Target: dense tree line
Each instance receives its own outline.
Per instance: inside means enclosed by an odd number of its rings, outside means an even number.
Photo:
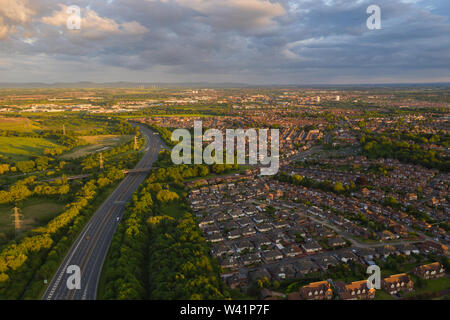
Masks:
[[[101,200],[107,187],[125,176],[118,166],[105,166],[105,170],[94,176],[80,187],[79,191],[73,196],[73,202],[66,206],[66,210],[52,220],[45,226],[37,228],[27,233],[26,237],[18,242],[13,241],[0,251],[0,299],[38,298],[44,289],[44,279],[49,280],[58,267],[64,255],[95,210],[94,204]],[[8,202],[22,200],[33,195],[45,196],[69,193],[70,189],[65,179],[58,179],[51,183],[35,182],[36,177],[28,177],[18,181],[7,190],[0,191],[0,198]],[[131,143],[120,146],[113,151],[115,163],[131,165],[136,164],[139,158],[138,153],[133,151]]]
[[[339,194],[348,194],[360,190],[360,186],[356,184],[356,183],[352,181],[347,186],[340,182],[333,183],[329,181],[316,181],[316,180],[298,175],[290,175],[284,172],[280,172],[275,178],[280,181],[285,182],[291,183],[295,185],[318,189],[323,191],[336,193]]]
[[[56,242],[62,238],[63,234],[68,232],[67,228],[74,221],[76,216],[88,205],[96,193],[96,189],[95,182],[88,182],[78,195],[76,200],[70,204],[68,209],[63,213],[54,219],[45,227],[39,228],[35,231],[36,235],[27,237],[18,244],[13,244],[5,248],[0,254],[0,276],[3,280],[0,284],[0,297],[6,299],[17,299],[21,297],[27,286],[29,281],[33,278],[35,272],[44,266],[46,257],[54,244]]]
[[[151,237],[149,249],[149,294],[151,299],[164,300],[180,300],[223,299],[224,297],[220,290],[221,286],[217,264],[209,257],[209,248],[195,219],[190,213],[186,213],[182,219],[177,221],[168,217],[151,217],[148,221]]]
[[[127,206],[122,222],[118,227],[109,250],[108,258],[103,269],[104,276],[105,290],[101,297],[103,299],[119,299],[124,300],[137,299],[143,299],[148,295],[145,287],[146,271],[146,252],[149,241],[149,232],[145,222],[152,210],[153,200],[150,193],[143,189],[134,194],[131,202]]]
[[[390,158],[397,159],[402,162],[415,164],[418,165],[423,165],[424,167],[438,169],[445,172],[449,172],[450,168],[450,159],[444,156],[441,152],[434,150],[425,150],[418,144],[414,143],[410,143],[404,140],[400,140],[382,135],[366,134],[361,137],[361,143],[363,147],[363,153],[370,158]]]
[[[14,184],[7,190],[0,190],[0,204],[13,203],[23,200],[31,196],[37,195],[38,196],[45,196],[64,195],[69,193],[70,187],[67,182],[67,179],[58,179],[51,183],[43,182],[36,181],[36,177],[32,176],[18,181]]]
[[[93,213],[90,205],[106,186],[114,182],[114,177],[119,179],[120,175],[112,171],[103,173],[100,177],[89,180],[75,196],[75,200],[67,206],[65,211],[53,219],[45,226],[34,229],[31,234],[18,243],[13,243],[4,248],[0,254],[0,299],[17,299],[25,296],[35,298],[43,290],[43,280],[51,277],[58,266],[63,255],[84,225],[89,217],[88,213]],[[111,177],[108,184],[98,185],[99,179]]]
[[[186,201],[183,180],[208,175],[210,171],[209,167],[201,165],[189,166],[185,165],[162,168],[170,154],[166,151],[162,151],[155,166],[161,167],[150,175],[143,186],[136,192],[114,237],[103,272],[102,282],[104,287],[101,298],[106,299],[219,299],[223,298],[217,264],[209,257],[209,248],[192,214],[186,211],[183,217],[178,219],[167,215],[161,215],[166,205],[171,204],[177,204],[178,209],[187,208],[182,202]]]

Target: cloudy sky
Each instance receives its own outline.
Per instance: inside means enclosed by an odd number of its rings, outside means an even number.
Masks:
[[[450,82],[450,0],[90,0],[0,0],[0,82],[63,82],[86,81],[104,82],[119,81],[148,82],[235,82],[257,84],[331,84],[421,82]],[[366,23],[370,15],[366,11],[371,4],[381,7],[381,30],[369,30]],[[74,21],[66,10],[74,4],[81,9],[81,30],[69,30],[66,21]]]

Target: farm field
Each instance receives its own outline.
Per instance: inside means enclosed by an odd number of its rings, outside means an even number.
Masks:
[[[39,128],[38,124],[31,120],[26,118],[18,118],[0,117],[0,130],[6,130],[22,132],[31,132],[34,130],[39,129]]]
[[[68,118],[54,119],[56,118],[44,119],[40,119],[36,120],[40,127],[44,128],[47,130],[52,130],[62,132],[63,126],[64,126],[67,132],[74,133],[78,135],[85,136],[96,134],[97,130],[102,130],[102,127],[100,127],[98,122],[91,121],[87,121],[71,117],[72,118]]]
[[[84,136],[80,138],[85,145],[77,147],[61,156],[60,158],[67,160],[74,159],[85,156],[89,154],[104,151],[121,143],[129,141],[133,138],[129,135],[117,136],[119,135],[102,135],[100,136]]]
[[[19,137],[0,137],[0,152],[2,155],[10,157],[12,160],[17,161],[26,160],[31,157],[38,156],[43,156],[45,148],[55,148],[61,146],[48,139],[39,138]]]
[[[23,230],[29,230],[44,225],[53,218],[64,211],[64,205],[53,200],[36,198],[29,198],[23,202],[23,204],[20,208],[20,212],[23,216]],[[14,205],[0,205],[0,234],[3,233],[14,230],[12,224],[13,220],[12,215]]]

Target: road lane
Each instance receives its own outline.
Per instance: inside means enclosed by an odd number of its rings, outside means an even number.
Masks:
[[[48,287],[42,299],[47,300],[96,300],[97,289],[102,268],[110,245],[118,224],[117,217],[121,220],[125,209],[125,203],[129,201],[134,193],[142,182],[144,182],[148,173],[140,173],[136,174],[131,174],[126,177],[102,205],[87,224],[69,251]],[[154,135],[152,131],[143,126],[139,127],[146,138],[147,144],[144,156],[135,168],[138,169],[150,168],[157,159],[159,152],[163,147],[158,135]],[[80,266],[81,272],[81,290],[69,290],[66,284],[70,274],[66,274],[67,268],[72,265]]]

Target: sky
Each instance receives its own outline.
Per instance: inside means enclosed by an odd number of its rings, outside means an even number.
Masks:
[[[450,0],[94,0],[66,1],[44,0],[0,0],[0,82],[73,82],[82,81],[105,82],[127,81],[132,82],[200,82],[219,83],[228,82],[266,85],[275,84],[354,84],[450,82]],[[378,5],[381,13],[381,29],[368,29],[367,22],[371,15],[367,10],[370,5]],[[69,29],[66,23],[76,21],[66,9],[74,5],[80,8],[80,29]]]

